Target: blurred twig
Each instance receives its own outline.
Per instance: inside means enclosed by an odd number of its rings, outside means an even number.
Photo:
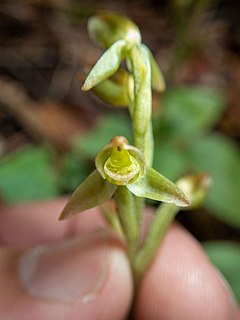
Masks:
[[[20,85],[15,82],[6,80],[3,76],[0,80],[0,85],[1,89],[0,94],[0,103],[6,110],[9,113],[37,140],[43,140],[48,142],[53,145],[58,150],[65,150],[68,146],[74,134],[84,131],[84,126],[81,120],[79,120],[73,112],[68,110],[65,106],[54,102],[36,102],[31,99]]]

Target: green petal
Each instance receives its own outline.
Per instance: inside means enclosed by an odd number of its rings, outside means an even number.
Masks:
[[[115,191],[117,186],[111,184],[102,178],[96,169],[94,172],[87,177],[85,181],[79,185],[79,186],[74,192],[68,201],[60,216],[59,220],[63,220],[83,211],[102,204],[111,198]]]
[[[112,145],[111,143],[107,145],[97,153],[95,160],[95,165],[98,171],[103,178],[106,179],[106,175],[104,171],[104,166],[107,160],[111,155],[112,149]]]
[[[124,40],[118,40],[110,47],[106,50],[96,63],[93,68],[90,72],[86,79],[82,89],[84,91],[90,90],[93,87],[109,77],[115,73],[118,69],[123,58],[125,49],[126,41]]]
[[[93,88],[94,92],[99,98],[112,105],[117,106],[126,106],[129,104],[129,100],[127,95],[125,94],[126,92],[123,87],[117,84],[111,80],[110,79],[106,79]]]
[[[126,107],[127,106],[132,102],[133,98],[133,79],[131,75],[127,72],[124,70],[120,68],[110,79],[107,79],[103,81],[94,87],[93,90],[96,95],[106,102],[115,106],[122,106]]]
[[[134,194],[139,197],[149,198],[149,199],[161,201],[169,203],[173,203],[178,206],[189,206],[190,202],[181,190],[173,183],[165,177],[163,176],[155,170],[151,168],[147,168],[146,174],[138,179],[132,183],[127,185],[127,188]]]

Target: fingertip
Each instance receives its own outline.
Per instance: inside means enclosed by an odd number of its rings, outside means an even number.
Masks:
[[[21,252],[15,253],[7,250],[0,252],[1,277],[0,282],[0,318],[45,320],[52,319],[66,319],[70,320],[81,319],[93,320],[98,319],[110,320],[114,319],[119,320],[124,319],[130,306],[132,298],[132,286],[131,275],[127,257],[121,241],[106,230],[99,230],[87,235],[75,237],[49,245],[32,248],[22,254]]]
[[[174,319],[183,320],[188,319],[195,320],[227,320],[234,319],[235,307],[230,293],[217,274],[216,270],[211,264],[197,241],[186,231],[182,228],[175,225],[169,231],[155,259],[143,279],[138,294],[136,301],[136,319]]]

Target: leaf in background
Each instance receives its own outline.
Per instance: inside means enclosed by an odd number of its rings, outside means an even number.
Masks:
[[[192,159],[192,164],[195,169],[208,173],[212,179],[213,184],[206,202],[206,205],[215,216],[229,224],[235,227],[240,227],[240,154],[236,145],[229,139],[219,134],[212,134],[195,143],[192,147],[191,151]]]
[[[80,181],[83,181],[92,170],[90,170],[89,162],[85,159],[79,158],[79,156],[74,154],[75,153],[66,153],[60,162],[60,167],[58,175],[58,183],[62,193],[71,192],[79,185]]]
[[[186,171],[189,166],[189,160],[187,156],[185,151],[170,144],[171,143],[166,143],[162,142],[158,147],[155,143],[155,146],[154,163],[153,167],[162,174],[166,176],[171,180],[175,181]]]
[[[82,155],[83,154],[88,157],[93,158],[95,157],[100,148],[109,143],[112,137],[119,135],[126,137],[130,143],[132,140],[131,124],[129,118],[121,114],[117,114],[115,110],[115,113],[110,113],[102,117],[96,126],[96,127],[91,130],[89,134],[80,137],[76,139],[74,143],[74,147],[77,152]]]
[[[223,98],[215,91],[213,89],[201,87],[184,87],[182,88],[176,88],[168,91],[164,96],[162,103],[162,126],[168,130],[170,136],[182,135],[187,137],[188,139],[192,139],[213,126],[220,116],[224,106]]]
[[[0,162],[0,194],[4,201],[11,202],[45,199],[57,196],[59,192],[57,187],[56,176],[51,163],[51,155],[48,149],[39,147],[26,147],[28,148],[21,149],[11,154]]]
[[[213,264],[217,266],[224,276],[229,283],[239,303],[240,301],[240,271],[239,273],[240,267],[240,245],[236,243],[232,242],[222,241],[211,241],[203,243],[204,248]]]

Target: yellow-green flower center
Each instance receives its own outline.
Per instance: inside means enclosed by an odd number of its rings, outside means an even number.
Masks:
[[[120,145],[116,145],[112,147],[112,152],[110,156],[106,162],[104,166],[104,171],[107,177],[107,180],[112,183],[120,185],[125,185],[130,182],[132,182],[138,178],[140,172],[140,168],[138,162],[130,155],[128,151],[123,148],[124,147]]]

